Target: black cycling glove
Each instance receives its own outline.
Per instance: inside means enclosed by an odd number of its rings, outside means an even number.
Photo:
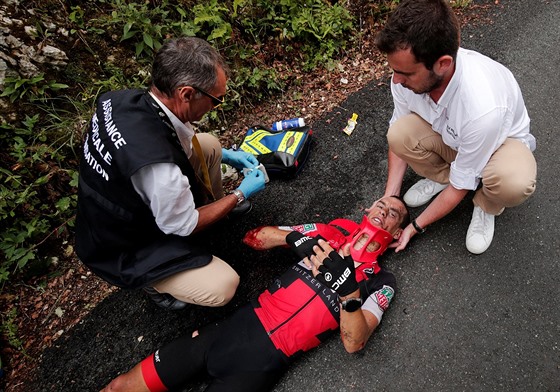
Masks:
[[[320,239],[325,239],[321,236],[313,237],[307,236],[297,231],[293,231],[286,236],[286,241],[292,250],[296,255],[302,259],[315,255],[312,247],[316,245],[319,246],[318,241]]]
[[[335,251],[331,251],[328,256],[328,257],[323,260],[323,264],[318,267],[319,273],[316,277],[319,281],[336,292],[343,297],[350,294],[358,289],[358,284],[356,280],[355,273],[354,261],[350,255],[343,258]]]

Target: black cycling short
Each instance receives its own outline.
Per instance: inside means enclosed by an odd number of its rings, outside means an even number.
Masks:
[[[208,376],[212,379],[206,391],[242,392],[253,391],[269,391],[288,368],[288,358],[275,348],[255,314],[251,305],[246,305],[235,312],[233,316],[219,323],[210,324],[199,330],[199,335],[195,337],[184,336],[164,346],[142,362],[142,373],[146,383],[152,392],[170,390],[179,390],[191,381]]]

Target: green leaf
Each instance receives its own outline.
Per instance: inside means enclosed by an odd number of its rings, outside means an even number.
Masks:
[[[234,0],[233,4],[233,8],[234,12],[232,16],[235,18],[236,16],[237,18],[237,12],[238,8],[243,6],[245,4],[246,0]]]
[[[130,38],[134,36],[137,32],[136,30],[131,30],[132,26],[132,23],[126,23],[124,26],[123,31],[123,35],[120,40],[121,42]]]
[[[47,175],[42,176],[36,179],[35,181],[35,185],[42,185],[47,183],[51,177],[51,174],[47,174]]]
[[[42,74],[40,75],[39,75],[30,79],[29,82],[31,84],[36,84],[41,81],[45,80],[43,74]]]
[[[135,54],[138,57],[144,50],[144,42],[140,42],[134,47],[136,47]]]
[[[72,170],[71,174],[72,178],[72,179],[69,184],[73,187],[77,187],[78,186],[79,178],[79,174],[77,170]]]
[[[154,44],[153,40],[151,36],[145,33],[143,33],[143,40],[146,45],[152,49],[154,48]]]
[[[218,27],[212,30],[212,32],[208,38],[209,42],[217,38],[229,37],[229,34],[231,30],[231,26],[228,24],[223,24]]]
[[[7,96],[12,94],[16,90],[14,86],[5,86],[4,90],[0,96],[1,97]]]
[[[62,89],[69,88],[69,86],[65,84],[61,83],[58,83],[57,82],[49,84],[49,88],[53,90],[57,90]]]
[[[68,197],[64,197],[57,201],[55,205],[58,211],[62,212],[68,210],[71,204],[71,199]]]
[[[17,266],[20,270],[21,269],[31,260],[35,259],[35,254],[32,250],[25,248],[21,248],[16,251],[14,257],[19,260],[17,262]]]
[[[187,15],[186,11],[181,7],[179,5],[177,8],[176,6],[176,11],[180,14],[181,18],[185,18]]]
[[[4,267],[0,268],[0,282],[2,282],[7,281],[9,277],[9,273]]]

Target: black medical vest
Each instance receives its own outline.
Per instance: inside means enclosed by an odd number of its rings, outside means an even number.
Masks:
[[[201,205],[202,193],[191,165],[167,116],[147,92],[139,90],[124,90],[104,94],[98,100],[96,110],[86,135],[80,165],[76,227],[76,253],[82,261],[97,274],[112,284],[126,288],[142,287],[182,270],[203,266],[210,262],[213,255],[194,245],[192,238],[165,234],[158,228],[151,210],[143,201],[132,185],[131,176],[144,166],[157,163],[168,162],[176,164],[188,178],[197,207]]]

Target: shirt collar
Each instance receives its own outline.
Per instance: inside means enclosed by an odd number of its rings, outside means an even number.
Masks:
[[[191,144],[192,139],[195,133],[194,129],[191,123],[189,122],[184,123],[163,104],[152,92],[149,92],[156,102],[166,114],[171,122],[184,149],[188,157],[190,158],[192,149]]]
[[[173,126],[177,132],[180,139],[187,138],[191,140],[195,132],[192,126],[188,121],[184,123],[174,114],[151,92],[149,93],[163,110],[170,120]]]

